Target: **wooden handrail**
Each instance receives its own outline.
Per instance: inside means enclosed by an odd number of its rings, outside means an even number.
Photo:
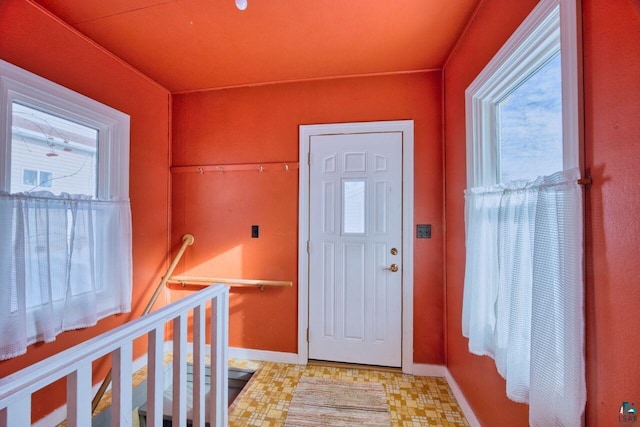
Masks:
[[[183,243],[170,265],[165,274],[162,278],[154,293],[147,304],[141,315],[141,317],[148,314],[162,291],[186,249],[186,247],[192,245],[195,239],[193,235],[189,234],[185,234],[183,237]],[[94,412],[111,382],[112,376],[112,368],[108,372],[99,389],[92,401],[92,413]]]
[[[190,234],[185,234],[183,237],[183,242],[181,247],[167,270],[166,274],[162,278],[160,283],[149,301],[142,314],[143,315],[148,314],[158,297],[161,291],[164,287],[171,276],[172,273],[187,247],[193,244],[194,240],[194,236]]]
[[[169,278],[168,283],[175,283],[184,286],[188,284],[203,287],[209,286],[213,284],[218,284],[246,286],[258,286],[263,291],[265,286],[286,287],[290,287],[294,284],[290,281],[283,281],[269,280],[249,279],[223,278],[190,276],[174,276]]]

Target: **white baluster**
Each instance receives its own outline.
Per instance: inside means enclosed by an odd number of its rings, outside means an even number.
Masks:
[[[67,425],[70,427],[83,427],[91,425],[92,374],[90,361],[84,361],[78,367],[76,371],[70,373],[67,377]]]
[[[212,300],[211,319],[211,385],[210,402],[211,408],[209,420],[211,426],[222,427],[226,426],[228,422],[228,412],[227,408],[228,396],[228,365],[227,367],[228,327],[227,323],[228,315],[228,290],[223,294],[216,297]]]
[[[132,425],[132,341],[128,340],[122,343],[119,349],[112,352],[113,381],[112,394],[112,410],[111,427],[126,427]]]
[[[164,343],[164,335],[163,324],[150,331],[148,335],[148,364],[147,397],[147,406],[146,425],[150,427],[162,427],[163,423],[163,403],[164,381],[164,353],[163,349]]]
[[[205,427],[205,396],[206,392],[205,385],[205,327],[206,307],[204,303],[194,308],[193,321],[193,392],[193,427]]]
[[[187,423],[186,410],[187,401],[186,396],[186,349],[187,327],[187,318],[185,313],[183,313],[173,320],[173,383],[172,388],[173,392],[172,415],[172,422],[174,426],[185,426]]]
[[[0,425],[4,427],[21,427],[31,425],[31,395],[27,395],[22,398],[12,403],[7,407],[0,411]]]

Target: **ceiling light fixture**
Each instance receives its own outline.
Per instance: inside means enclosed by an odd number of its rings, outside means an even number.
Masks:
[[[244,10],[246,9],[248,4],[247,0],[235,0],[235,3],[238,9],[243,11]]]

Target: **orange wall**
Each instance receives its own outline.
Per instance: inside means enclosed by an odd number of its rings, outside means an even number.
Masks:
[[[99,322],[96,327],[60,334],[54,343],[30,345],[26,355],[0,362],[0,378],[123,323],[132,318],[138,317],[151,293],[149,287],[156,285],[166,265],[168,247],[169,121],[169,93],[137,73],[28,1],[22,0],[1,0],[0,5],[0,58],[129,114],[131,118],[130,161],[130,196],[132,205],[134,282],[132,314],[111,316]],[[64,403],[64,390],[61,383],[56,390],[49,390],[35,399],[33,410],[35,420]],[[106,368],[102,365],[100,370],[94,373],[94,381],[101,382]]]
[[[528,406],[510,401],[505,395],[505,381],[497,374],[493,359],[471,355],[468,351],[468,340],[461,335],[461,319],[465,256],[464,191],[466,184],[465,106],[464,91],[536,4],[537,0],[524,0],[516,2],[509,0],[485,0],[457,48],[452,54],[444,71],[445,175],[446,265],[447,361],[448,367],[482,425],[493,426],[528,426]]]
[[[637,182],[637,165],[640,158],[640,103],[640,4],[635,0],[583,0],[584,51],[585,149],[586,169],[594,177],[594,186],[587,192],[586,293],[586,353],[588,398],[586,419],[589,426],[617,425],[618,410],[622,401],[639,401],[640,385],[637,372],[640,341],[632,338],[640,325],[636,307],[637,279],[640,274],[640,264],[634,259],[639,246],[640,225],[636,217],[640,207],[640,197],[633,187]],[[466,181],[465,154],[464,91],[538,1],[485,0],[479,11],[445,69],[445,206],[446,212],[447,364],[482,425],[499,426],[527,425],[528,407],[508,400],[505,396],[505,385],[490,358],[471,355],[467,350],[467,340],[461,335],[461,315],[464,272],[464,208],[463,191]]]
[[[173,95],[173,166],[298,161],[298,127],[302,124],[410,119],[415,120],[415,222],[433,224],[433,239],[415,241],[414,306],[414,361],[420,363],[444,363],[443,334],[442,183],[440,72],[406,75],[343,79]],[[291,280],[294,288],[231,290],[230,346],[286,352],[297,352],[297,252],[298,170],[287,171],[204,173],[173,173],[172,178],[173,206],[172,240],[176,245],[186,231],[195,234],[196,242],[188,251],[179,268],[184,274]],[[251,239],[249,227],[254,224],[260,225],[260,239]]]
[[[634,338],[640,329],[640,318],[638,308],[638,284],[640,276],[640,263],[637,259],[640,242],[640,196],[637,190],[640,158],[640,0],[583,0],[584,50],[585,152],[587,170],[594,178],[594,185],[587,193],[587,388],[587,425],[592,426],[616,425],[619,406],[624,401],[635,402],[637,408],[640,400],[640,340]]]

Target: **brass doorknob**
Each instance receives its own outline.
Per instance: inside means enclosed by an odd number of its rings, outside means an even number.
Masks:
[[[399,269],[398,265],[396,264],[391,264],[391,266],[384,269],[393,272],[397,272]]]

